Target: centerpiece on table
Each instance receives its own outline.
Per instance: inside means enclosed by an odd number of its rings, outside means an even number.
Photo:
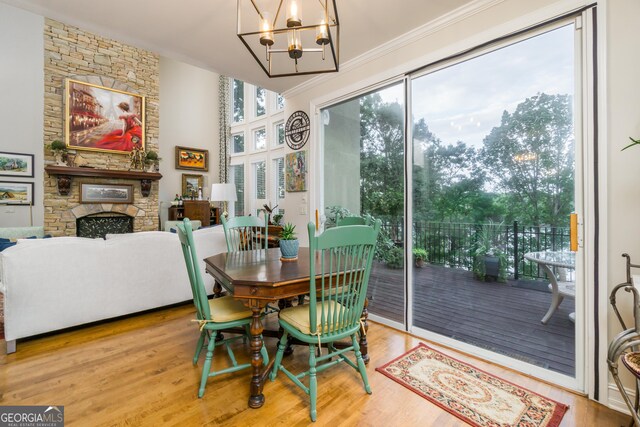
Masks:
[[[281,255],[281,261],[296,261],[298,258],[299,242],[296,236],[295,227],[292,223],[287,223],[282,226],[280,234],[279,243]]]

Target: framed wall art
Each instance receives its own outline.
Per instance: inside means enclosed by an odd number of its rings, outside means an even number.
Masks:
[[[5,152],[0,151],[0,176],[27,177],[34,177],[34,171],[33,167],[34,159],[34,155],[30,154],[25,154]]]
[[[79,150],[87,150],[128,154],[136,147],[144,149],[145,143],[145,100],[144,96],[74,80],[67,78],[65,88],[65,139],[68,147]]]
[[[286,192],[301,192],[307,190],[307,179],[306,150],[290,153],[286,155]]]
[[[209,150],[176,146],[175,149],[175,169],[202,171],[204,172],[208,171],[208,163],[209,155],[208,151]]]
[[[128,204],[133,203],[134,199],[133,185],[129,184],[97,184],[81,183],[80,194],[80,203],[86,204],[89,203],[117,203]]]
[[[31,182],[0,181],[0,205],[33,205],[33,194],[34,184]]]
[[[197,174],[182,174],[182,193],[183,197],[192,197],[194,198],[198,196],[198,189],[203,187],[204,183],[204,179],[203,175]]]

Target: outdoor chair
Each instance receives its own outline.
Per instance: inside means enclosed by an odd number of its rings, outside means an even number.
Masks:
[[[200,399],[204,394],[208,378],[232,372],[251,367],[251,363],[238,364],[232,349],[229,343],[236,340],[250,338],[250,330],[249,326],[252,321],[252,311],[243,305],[241,301],[234,300],[231,296],[220,297],[208,300],[199,266],[199,258],[194,244],[191,221],[186,217],[182,223],[177,224],[177,232],[181,245],[192,291],[194,304],[196,308],[196,320],[199,326],[200,334],[193,359],[193,365],[197,364],[198,358],[207,340],[207,349],[205,361],[203,367],[198,395]],[[233,366],[217,371],[212,371],[211,368],[214,351],[216,346],[225,346]],[[220,331],[238,327],[243,328],[245,333],[234,337],[216,340]],[[265,365],[268,364],[268,354],[263,345],[261,352]]]
[[[317,373],[344,361],[360,373],[366,393],[371,393],[364,362],[361,354],[357,336],[362,327],[361,319],[377,238],[381,224],[378,220],[373,226],[345,226],[328,229],[319,236],[315,236],[315,223],[308,223],[310,267],[310,277],[317,279],[310,281],[309,304],[284,309],[280,311],[279,322],[284,331],[279,343],[270,380],[274,380],[280,370],[306,393],[310,396],[310,416],[312,421],[317,420]],[[309,345],[309,370],[298,374],[291,373],[281,363],[290,336]],[[337,349],[334,342],[350,337],[351,345],[345,348]],[[356,362],[349,359],[344,353],[354,351]],[[302,378],[309,376],[309,386],[303,385]],[[327,345],[327,354],[322,354],[322,345]],[[316,259],[320,264],[316,270]]]

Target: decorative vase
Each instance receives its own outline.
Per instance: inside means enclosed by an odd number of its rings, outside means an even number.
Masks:
[[[151,173],[155,173],[156,171],[156,167],[155,163],[151,163],[148,165],[147,172]]]
[[[298,240],[284,240],[280,239],[279,243],[281,255],[281,260],[286,261],[292,261],[297,260],[298,256],[299,242]]]
[[[67,166],[66,162],[63,161],[64,152],[60,151],[55,151],[54,153],[55,163],[56,161],[56,166]]]

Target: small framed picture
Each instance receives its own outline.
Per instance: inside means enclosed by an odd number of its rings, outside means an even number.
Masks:
[[[203,187],[203,181],[204,183],[203,175],[199,174],[182,174],[182,195],[188,197],[197,197],[198,193],[198,189]]]
[[[128,204],[133,203],[133,185],[129,184],[97,184],[81,183],[80,194],[80,203],[88,204],[89,203],[115,203]]]
[[[33,194],[34,184],[31,182],[0,181],[0,205],[6,204],[11,205],[33,205]]]
[[[30,154],[25,154],[5,152],[0,151],[0,176],[25,177],[34,177],[34,170],[33,166],[34,160],[34,155]]]
[[[175,168],[185,170],[208,171],[208,159],[209,157],[208,150],[176,146],[175,161]]]

